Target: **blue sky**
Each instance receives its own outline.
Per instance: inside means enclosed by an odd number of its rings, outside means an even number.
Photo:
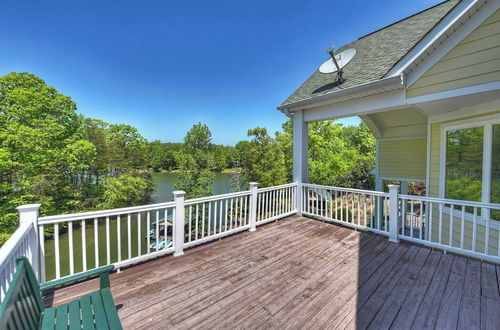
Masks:
[[[440,2],[427,0],[333,1],[49,1],[34,1],[8,1],[3,4],[0,22],[0,74],[25,71],[33,73],[76,101],[80,113],[112,123],[125,123],[135,126],[148,140],[181,141],[187,131],[194,123],[203,122],[209,126],[215,143],[232,144],[246,138],[247,129],[262,125],[274,134],[287,118],[275,108],[305,80],[327,57],[325,50],[330,43],[338,47],[359,37]],[[358,118],[343,121],[348,124],[357,123]]]

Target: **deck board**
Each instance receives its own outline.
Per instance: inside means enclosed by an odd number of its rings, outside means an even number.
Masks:
[[[186,250],[182,257],[167,256],[127,268],[111,275],[111,287],[122,323],[126,329],[196,329],[239,328],[344,329],[387,328],[402,329],[424,327],[428,328],[453,329],[500,328],[500,267],[466,257],[434,251],[426,247],[405,242],[391,243],[383,236],[354,230],[302,217],[294,216],[259,227],[256,232],[244,232],[213,242]],[[93,280],[57,290],[45,297],[47,304],[58,305],[72,300],[96,288],[99,282]]]

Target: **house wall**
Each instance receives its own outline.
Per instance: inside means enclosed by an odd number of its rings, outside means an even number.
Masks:
[[[394,178],[409,179],[425,181],[426,161],[426,139],[405,139],[401,140],[383,140],[379,141],[379,177]]]
[[[433,197],[440,197],[439,185],[440,179],[440,167],[441,161],[440,156],[441,152],[441,138],[442,124],[460,121],[467,119],[476,118],[497,114],[500,118],[500,110],[496,110],[485,113],[471,116],[463,117],[431,124],[430,131],[430,148],[429,191],[429,195]],[[452,233],[454,246],[459,248],[462,222],[461,216],[457,210],[453,219]],[[478,223],[476,229],[476,250],[482,253],[485,249],[486,233],[485,224]],[[432,242],[438,242],[439,224],[439,218],[440,210],[437,204],[433,204],[432,224],[429,224],[432,229]],[[450,234],[450,229],[451,223],[449,214],[444,213],[442,217],[442,222],[441,226],[442,234],[442,242],[448,245]],[[465,220],[464,223],[464,247],[469,249],[472,247],[473,233],[473,222]],[[494,252],[498,251],[499,233],[496,226],[495,229],[490,229],[490,238],[489,249]]]
[[[500,74],[500,10],[498,10],[485,21],[467,37],[429,70],[413,84],[407,89],[407,96],[412,97],[446,91],[454,89],[498,81]]]

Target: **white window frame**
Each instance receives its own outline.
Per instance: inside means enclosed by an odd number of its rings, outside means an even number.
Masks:
[[[483,127],[483,148],[482,181],[481,202],[489,203],[491,196],[491,171],[493,125],[500,124],[500,113],[490,115],[453,122],[447,123],[441,125],[440,157],[439,198],[445,198],[446,168],[447,138],[447,132],[452,130],[463,129],[478,127]],[[489,209],[482,209],[480,218],[479,216],[480,222],[484,224],[485,216],[489,218]],[[444,208],[447,214],[449,212],[449,208]],[[466,216],[466,219],[469,220],[470,216]]]

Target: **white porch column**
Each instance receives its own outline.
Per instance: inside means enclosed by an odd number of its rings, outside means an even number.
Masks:
[[[297,192],[296,196],[297,214],[302,215],[302,189],[301,184],[308,182],[308,123],[304,121],[304,115],[302,110],[293,112],[293,181],[298,183]]]

